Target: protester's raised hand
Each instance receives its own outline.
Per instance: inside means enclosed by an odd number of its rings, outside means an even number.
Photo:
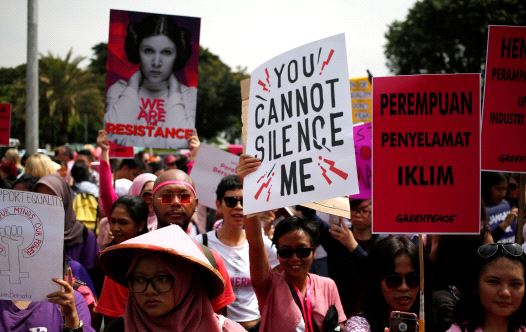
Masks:
[[[190,152],[189,159],[191,160],[195,159],[195,158],[200,146],[200,141],[196,130],[194,129],[193,133],[189,140],[189,148]]]
[[[256,171],[261,164],[260,160],[252,156],[244,154],[240,156],[239,162],[236,168],[236,172],[237,174],[241,179],[242,182],[244,178],[244,177],[253,172]]]
[[[67,281],[63,279],[59,278],[53,278],[52,281],[61,286],[61,290],[59,291],[48,294],[47,297],[48,301],[59,305],[62,314],[64,318],[64,326],[68,328],[73,329],[78,328],[80,324],[80,319],[79,319],[75,303],[74,292],[72,284],[73,284],[73,279],[72,272],[70,268],[68,268],[66,277]]]
[[[332,237],[338,241],[350,251],[352,252],[357,248],[358,244],[351,230],[346,226],[340,217],[339,223],[335,224],[331,224],[329,231]]]
[[[128,87],[132,88],[133,89],[138,93],[139,92],[139,88],[142,78],[141,70],[138,70],[132,75],[128,81]]]
[[[96,142],[98,147],[99,146],[103,152],[104,151],[109,150],[110,146],[110,143],[107,136],[107,132],[103,129],[102,129],[98,131],[97,142]]]

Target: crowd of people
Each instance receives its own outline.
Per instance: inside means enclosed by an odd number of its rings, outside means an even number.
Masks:
[[[243,212],[243,178],[261,166],[259,159],[242,154],[235,175],[224,176],[216,188],[216,210],[201,206],[191,175],[193,161],[200,145],[197,135],[190,138],[189,155],[157,157],[142,152],[131,159],[109,160],[110,145],[105,131],[100,130],[96,146],[77,151],[67,146],[57,148],[53,157],[38,153],[20,158],[16,149],[5,150],[0,167],[1,187],[7,189],[32,191],[61,197],[64,205],[64,275],[52,279],[61,289],[48,295],[48,301],[37,302],[0,300],[0,331],[306,331],[383,331],[390,326],[391,313],[396,311],[418,314],[421,301],[425,297],[426,329],[430,331],[526,331],[525,277],[526,259],[521,245],[515,243],[519,203],[518,178],[512,174],[483,172],[481,191],[481,231],[479,235],[423,236],[424,266],[420,266],[418,248],[420,239],[413,234],[383,235],[371,234],[372,201],[368,199],[349,199],[347,219],[302,206],[288,207],[289,216],[283,217],[282,211],[276,210],[245,216]],[[96,203],[95,222],[81,220],[78,216],[87,214],[77,202],[92,196]],[[421,271],[425,271],[425,287],[421,290]]]

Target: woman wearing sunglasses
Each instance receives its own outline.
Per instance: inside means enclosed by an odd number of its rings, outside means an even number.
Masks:
[[[526,263],[525,256],[520,245],[513,243],[485,244],[479,247],[477,256],[471,269],[471,289],[464,293],[457,308],[456,324],[452,325],[448,331],[455,332],[465,331],[472,332],[490,331],[495,332],[509,332],[526,331],[526,305],[524,296]]]
[[[319,231],[315,222],[295,217],[290,217],[278,223],[275,229],[272,241],[277,249],[279,265],[282,272],[271,271],[264,245],[259,218],[255,216],[245,219],[246,232],[249,245],[251,280],[257,296],[261,314],[261,322],[260,331],[303,331],[307,332],[322,331],[334,331],[339,327],[343,327],[343,323],[346,319],[335,283],[332,279],[319,276],[309,273],[314,257],[314,252],[319,242]]]
[[[175,225],[170,225],[128,240],[104,250],[100,256],[101,265],[109,278],[129,289],[130,295],[127,300],[126,310],[124,316],[124,331],[131,332],[141,331],[206,332],[240,332],[245,331],[240,325],[224,317],[214,313],[210,300],[223,292],[224,280],[216,269],[211,266],[208,260],[195,243],[181,228]]]
[[[366,300],[364,317],[358,316],[353,316],[346,322],[345,331],[360,332],[370,331],[375,332],[383,332],[385,327],[389,327],[389,318],[392,311],[401,311],[418,313],[418,301],[416,301],[419,289],[418,247],[405,236],[390,236],[377,242],[369,254],[369,272],[368,296]]]

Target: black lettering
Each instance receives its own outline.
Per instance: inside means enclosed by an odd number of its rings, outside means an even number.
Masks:
[[[290,172],[289,176],[287,176],[287,172],[286,165],[281,165],[281,186],[280,195],[283,196],[292,194],[291,193],[291,189],[293,194],[297,194],[297,188],[296,165],[296,161],[293,161],[290,165]]]
[[[335,99],[334,84],[340,80],[337,78],[329,80],[326,81],[326,83],[330,85],[331,97],[331,105],[333,109],[336,106]]]
[[[311,104],[312,108],[315,112],[319,112],[323,107],[323,91],[322,87],[320,83],[315,83],[311,88],[311,94],[310,92],[311,100]],[[315,105],[315,99],[314,92],[316,88],[319,92],[319,105]]]
[[[259,104],[256,108],[255,120],[256,120],[255,124],[257,129],[261,129],[263,127],[264,123],[264,119],[262,119],[261,123],[259,120],[258,122],[259,116],[259,110],[263,110],[264,109],[264,105],[263,104]]]
[[[285,64],[282,64],[282,65],[279,71],[278,71],[276,67],[274,68],[274,72],[276,73],[278,80],[278,88],[281,88],[281,75],[284,69]]]
[[[306,126],[302,126],[302,123],[299,121],[297,122],[298,126],[298,152],[302,152],[303,148],[302,147],[302,141],[305,146],[305,151],[310,151],[310,142],[309,129],[308,118],[304,120]]]
[[[255,145],[256,150],[260,152],[261,154],[262,155],[258,158],[261,160],[264,160],[265,156],[265,150],[262,145],[264,144],[264,140],[263,136],[259,135],[261,136],[256,137],[255,143],[256,147]]]
[[[305,77],[311,77],[314,71],[314,61],[313,59],[314,55],[312,52],[309,57],[310,59],[310,71],[307,70],[307,65],[306,56],[303,56],[303,73]]]
[[[290,83],[294,83],[297,81],[298,77],[298,65],[296,60],[293,60],[289,63],[288,68],[288,79]],[[291,76],[292,73],[291,66],[293,64],[295,65],[292,67],[294,70],[294,77]]]
[[[338,117],[343,117],[343,112],[340,112],[336,113],[332,113],[330,114],[331,134],[331,144],[333,147],[336,146],[343,145],[345,141],[341,140],[337,140],[336,138],[336,134],[342,131],[341,127],[336,127],[336,123],[335,119],[340,118]]]
[[[312,175],[308,174],[305,174],[305,165],[312,162],[312,158],[304,158],[306,159],[302,159],[299,161],[300,169],[300,188],[302,193],[311,191],[315,190],[313,185],[308,185],[306,184],[306,180],[310,179]]]
[[[380,114],[383,115],[384,115],[385,108],[389,105],[388,95],[386,94],[381,94],[380,97]]]
[[[284,157],[292,154],[292,150],[287,150],[287,143],[291,142],[290,141],[290,138],[287,138],[287,133],[288,129],[292,128],[292,125],[289,124],[289,125],[284,126],[282,129],[283,150],[283,155]]]

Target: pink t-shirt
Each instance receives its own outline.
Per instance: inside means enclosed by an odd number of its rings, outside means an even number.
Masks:
[[[290,289],[285,279],[284,274],[270,271],[268,279],[265,286],[261,288],[255,288],[256,295],[258,299],[261,315],[261,320],[260,331],[294,331],[302,319],[302,314],[298,306],[293,299]],[[337,287],[332,279],[313,274],[309,274],[311,279],[312,299],[312,314],[314,322],[321,328],[327,311],[331,305],[335,305],[338,315],[338,322],[345,322],[346,318],[344,311],[342,307]]]

